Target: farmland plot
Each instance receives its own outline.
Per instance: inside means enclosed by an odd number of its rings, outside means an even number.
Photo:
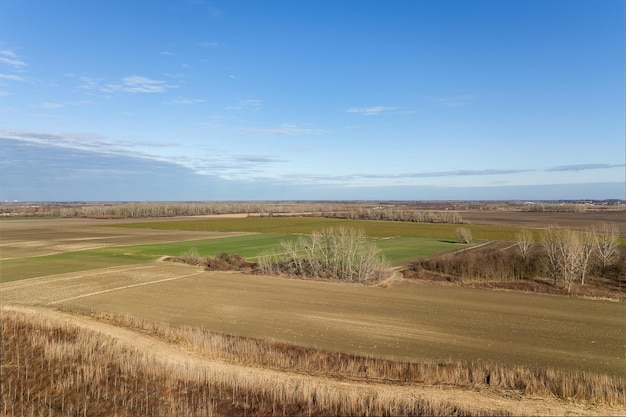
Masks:
[[[257,239],[271,239],[267,233],[220,239],[206,239],[228,231],[195,231],[107,228],[93,227],[108,222],[78,223],[38,220],[42,224],[23,223],[28,229],[1,224],[3,249],[22,242],[40,241],[43,249],[50,240],[53,246],[72,237],[68,229],[59,230],[59,226],[75,225],[78,236],[86,241],[93,230],[93,242],[104,245],[107,239],[119,244],[48,256],[32,257],[38,250],[29,251],[31,257],[3,260],[0,264],[3,281],[9,266],[26,271],[41,268],[35,277],[0,283],[3,304],[33,304],[46,307],[118,313],[179,325],[189,325],[226,333],[269,339],[341,352],[411,361],[463,361],[496,363],[542,369],[553,368],[602,374],[612,378],[626,378],[623,353],[626,329],[623,325],[623,305],[613,302],[453,287],[432,286],[399,280],[386,287],[373,287],[208,271],[188,265],[154,262],[155,257],[163,252],[192,247],[202,241],[208,249],[214,240],[223,242],[211,250],[218,250],[238,241],[252,253],[264,246]],[[52,265],[45,262],[56,256],[73,256],[80,253],[95,255],[103,262],[126,258],[127,264],[100,265],[92,258],[82,258],[81,270],[53,272]],[[416,250],[420,238],[404,234],[403,238],[379,235],[381,248],[397,255],[399,259]],[[435,251],[456,246],[445,238],[420,242]],[[120,246],[120,244],[149,243],[152,236],[160,245]]]

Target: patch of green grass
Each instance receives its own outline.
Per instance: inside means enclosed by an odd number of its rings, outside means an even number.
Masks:
[[[112,254],[104,252],[100,249],[64,253],[42,256],[12,259],[4,260],[0,261],[0,283],[15,281],[23,279],[67,273],[116,266],[129,265],[148,261],[150,258],[145,256],[118,254]]]
[[[23,279],[106,267],[128,265],[153,261],[162,256],[178,256],[191,249],[197,249],[201,256],[215,256],[222,252],[237,253],[249,258],[257,255],[267,249],[278,246],[282,240],[295,240],[297,236],[291,235],[255,234],[251,235],[154,244],[149,244],[108,247],[42,256],[4,260],[0,261],[0,282],[8,282]]]
[[[295,234],[254,234],[250,235],[153,244],[115,246],[50,255],[24,258],[10,259],[0,261],[0,282],[7,282],[24,279],[93,269],[142,263],[153,261],[162,256],[179,256],[191,249],[196,249],[201,256],[216,256],[223,252],[241,255],[248,259],[253,259],[266,250],[279,249],[281,241],[294,241],[300,237]],[[371,239],[392,264],[398,264],[431,254],[454,249],[457,245],[448,241],[428,238],[402,237]]]
[[[296,233],[307,234],[330,227],[349,227],[363,230],[368,237],[423,237],[456,240],[455,230],[461,225],[382,221],[338,219],[310,217],[285,217],[253,218],[235,218],[163,221],[120,224],[105,227],[149,228],[154,229],[167,230],[208,231],[233,232],[282,233]],[[508,226],[470,225],[462,225],[471,231],[473,238],[479,240],[515,240],[515,235],[521,228]]]
[[[459,244],[449,240],[435,239],[431,238],[409,237],[394,237],[392,238],[380,238],[373,241],[392,265],[398,265],[434,254],[454,250],[459,248]]]

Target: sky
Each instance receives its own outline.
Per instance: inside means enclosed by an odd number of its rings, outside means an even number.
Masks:
[[[600,199],[625,198],[625,3],[621,0],[393,0],[242,1],[162,0],[0,0],[0,201],[213,201],[236,200],[471,200]]]

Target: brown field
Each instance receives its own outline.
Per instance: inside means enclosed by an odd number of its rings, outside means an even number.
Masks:
[[[116,340],[128,349],[137,351],[146,368],[162,369],[159,379],[170,372],[177,381],[214,378],[230,391],[233,406],[236,389],[261,398],[267,395],[293,395],[301,400],[291,414],[330,414],[316,402],[331,391],[338,396],[337,414],[364,414],[383,409],[362,407],[390,395],[403,413],[454,414],[624,414],[626,369],[624,359],[626,332],[623,304],[608,301],[415,283],[396,276],[384,286],[364,286],[208,271],[189,265],[155,262],[46,276],[0,284],[3,317],[8,311],[96,333],[96,338]],[[513,369],[513,375],[529,373],[572,375],[563,386],[581,385],[598,386],[600,380],[616,386],[616,403],[606,405],[603,388],[588,388],[597,394],[557,394],[512,387],[497,389],[474,383],[436,382],[430,377],[411,383],[387,382],[378,387],[377,382],[340,373],[333,377],[306,370],[298,374],[252,362],[231,364],[210,360],[190,348],[124,321],[114,326],[99,319],[58,312],[57,308],[88,314],[94,310],[177,326],[187,326],[344,354],[420,363],[472,363],[470,373],[492,366],[496,369]],[[105,246],[176,241],[220,236],[205,232],[159,231],[148,229],[121,229],[96,227],[112,221],[68,219],[64,220],[13,220],[0,222],[1,237],[0,258],[22,257]],[[234,410],[218,408],[217,400],[196,413],[191,410],[184,415],[242,414],[253,401],[246,397]],[[261,394],[255,380],[281,381],[277,392],[264,387]],[[580,213],[515,213],[521,215],[573,216]],[[11,414],[8,405],[3,384],[3,412]],[[283,415],[270,407],[256,414]],[[422,399],[420,405],[402,402],[402,398]],[[181,370],[197,366],[193,379]],[[148,413],[147,384],[145,406],[133,415]],[[154,409],[163,413],[179,414],[168,408]],[[13,385],[12,393],[17,396],[21,386]],[[135,406],[145,400],[136,398]]]
[[[581,212],[534,212],[474,210],[459,212],[464,220],[474,224],[516,226],[534,228],[541,228],[553,225],[558,226],[565,226],[577,229],[583,229],[604,222],[617,224],[622,235],[626,235],[626,211],[622,210],[604,210]]]
[[[242,233],[178,231],[98,227],[104,225],[123,224],[129,220],[100,220],[72,218],[68,219],[0,220],[0,259],[7,259],[47,255],[110,246],[158,243],[237,235]],[[143,220],[133,220],[138,223]]]
[[[226,272],[206,272],[194,267],[178,264],[157,263],[141,266],[119,267],[12,282],[2,285],[3,302],[54,306],[85,311],[95,310],[131,314],[138,317],[181,325],[199,326],[221,332],[253,337],[267,337],[299,345],[320,347],[331,350],[401,360],[465,360],[491,361],[535,367],[556,367],[609,374],[624,377],[623,353],[626,330],[623,325],[623,308],[620,303],[513,292],[497,292],[481,289],[420,284],[402,281],[388,287],[372,287],[249,275]]]

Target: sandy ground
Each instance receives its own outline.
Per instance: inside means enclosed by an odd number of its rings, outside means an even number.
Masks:
[[[504,409],[514,415],[626,415],[626,408],[595,405],[541,398],[530,398],[509,392],[499,392],[491,390],[472,390],[447,387],[416,385],[390,386],[392,385],[366,382],[343,382],[332,379],[307,376],[294,373],[237,365],[206,359],[184,348],[132,330],[107,324],[88,317],[75,315],[47,308],[8,305],[3,310],[15,311],[25,315],[44,316],[48,319],[61,325],[67,324],[99,333],[104,337],[112,338],[151,357],[156,361],[178,369],[193,369],[212,375],[229,375],[233,381],[267,381],[275,384],[280,383],[290,386],[296,385],[314,387],[344,392],[348,395],[378,395],[386,397],[395,396],[402,398],[427,398],[431,403],[472,405],[478,413],[488,415]]]

